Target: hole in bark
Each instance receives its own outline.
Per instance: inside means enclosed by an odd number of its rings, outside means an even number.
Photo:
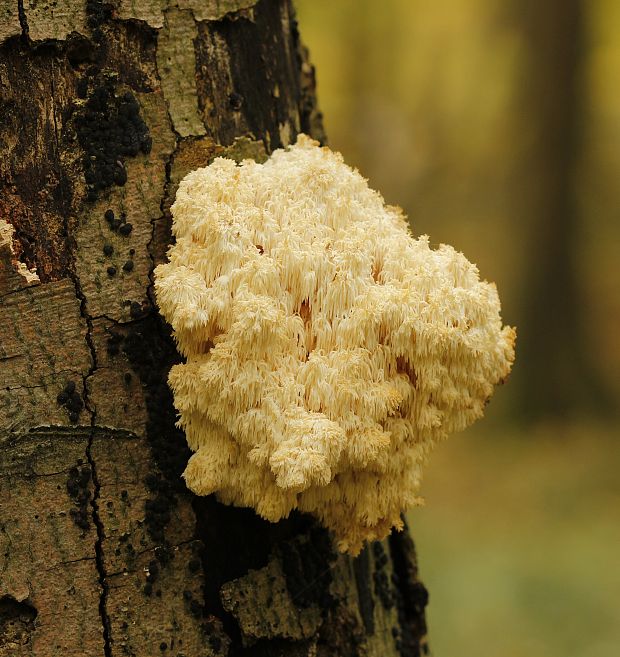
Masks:
[[[0,597],[0,652],[4,653],[5,648],[10,650],[12,646],[24,646],[30,643],[30,636],[34,628],[34,622],[37,616],[37,611],[33,606],[26,602],[20,602],[11,596],[7,596]]]

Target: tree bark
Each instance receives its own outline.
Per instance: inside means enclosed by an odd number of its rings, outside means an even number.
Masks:
[[[413,543],[406,531],[365,549],[356,560],[335,553],[326,531],[300,514],[274,525],[261,520],[251,510],[228,507],[187,492],[180,476],[188,457],[184,436],[175,426],[175,413],[166,381],[169,367],[179,360],[167,326],[156,312],[152,291],[152,270],[163,259],[170,240],[170,206],[182,176],[218,156],[262,159],[302,131],[324,140],[314,92],[314,79],[289,0],[127,0],[45,3],[34,0],[0,1],[0,656],[80,656],[353,655],[426,655],[424,610],[427,594],[418,577]]]

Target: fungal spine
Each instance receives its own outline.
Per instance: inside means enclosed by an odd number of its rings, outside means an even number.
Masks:
[[[295,146],[275,151],[265,164],[216,159],[210,166],[193,171],[181,183],[172,209],[175,243],[168,252],[169,262],[156,268],[155,287],[160,311],[172,325],[177,346],[187,362],[172,367],[169,378],[181,424],[193,453],[184,475],[188,487],[201,496],[214,493],[224,503],[253,507],[263,517],[275,522],[296,509],[313,514],[334,533],[340,550],[357,554],[365,541],[384,538],[392,528],[402,528],[401,512],[421,501],[418,495],[423,463],[435,443],[479,418],[494,386],[508,376],[514,356],[515,329],[501,326],[499,297],[493,284],[480,281],[477,268],[447,244],[432,251],[425,235],[415,240],[400,209],[388,206],[340,156],[301,134]]]

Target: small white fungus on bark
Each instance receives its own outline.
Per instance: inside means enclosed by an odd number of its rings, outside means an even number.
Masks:
[[[16,273],[22,277],[27,285],[31,285],[38,284],[40,281],[35,268],[29,269],[27,265],[19,260],[15,255],[14,240],[14,234],[15,230],[13,226],[4,219],[0,219],[0,249],[5,248],[10,256],[11,263]]]
[[[365,541],[384,538],[392,528],[402,528],[401,513],[421,501],[418,495],[423,463],[435,443],[479,418],[496,385],[508,376],[514,356],[515,329],[502,327],[499,298],[494,284],[480,281],[476,266],[447,244],[431,250],[426,236],[414,238],[400,209],[388,206],[340,156],[301,134],[295,146],[275,151],[265,164],[217,159],[209,166],[190,173],[181,183],[172,209],[175,243],[168,252],[169,262],[156,268],[155,288],[161,313],[172,325],[178,348],[187,361],[172,368],[169,381],[190,448],[195,451],[184,474],[188,487],[200,496],[213,493],[224,503],[252,507],[264,518],[276,522],[295,509],[315,515],[336,537],[339,549],[356,555]]]

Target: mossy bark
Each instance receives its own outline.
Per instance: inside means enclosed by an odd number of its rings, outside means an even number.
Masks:
[[[249,510],[226,507],[187,492],[180,477],[188,456],[166,383],[167,371],[178,358],[168,329],[155,310],[151,284],[153,267],[163,260],[170,238],[170,205],[181,177],[218,155],[263,158],[302,131],[324,140],[314,94],[314,77],[288,0],[177,0],[121,0],[54,3],[0,0],[0,647],[0,656],[235,655],[414,655],[426,653],[424,610],[427,594],[418,579],[413,546],[406,531],[369,547],[355,560],[334,553],[328,534],[306,517],[296,516],[272,526]]]

